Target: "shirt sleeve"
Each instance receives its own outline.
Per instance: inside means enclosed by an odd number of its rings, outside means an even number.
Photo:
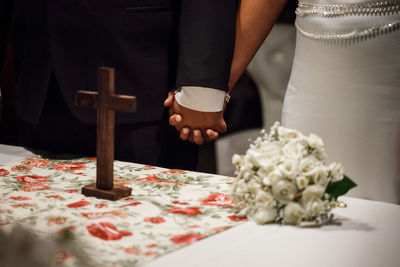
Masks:
[[[236,25],[236,19],[238,4],[238,0],[181,0],[179,14],[178,49],[178,59],[176,83],[176,88],[191,88],[182,90],[183,97],[177,97],[185,106],[188,102],[184,99],[189,99],[189,106],[209,110],[215,110],[214,104],[208,108],[208,104],[204,105],[196,102],[201,100],[194,97],[200,94],[204,102],[214,102],[213,98],[217,95],[215,102],[219,102],[218,106],[223,105],[223,100],[225,93],[228,89],[228,84],[234,48]],[[198,88],[194,91],[192,87]]]
[[[178,88],[175,94],[175,99],[180,105],[193,110],[205,112],[218,112],[223,110],[224,102],[229,96],[228,94],[221,90],[210,88],[194,86],[186,86]]]

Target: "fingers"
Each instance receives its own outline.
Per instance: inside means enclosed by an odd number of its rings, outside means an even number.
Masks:
[[[169,124],[172,126],[176,126],[178,124],[182,121],[182,116],[178,114],[172,114],[174,115],[170,116],[169,120]]]
[[[211,129],[207,129],[205,135],[203,135],[201,130],[197,129],[196,129],[191,133],[190,128],[186,127],[183,127],[180,131],[179,135],[182,140],[196,143],[198,145],[202,145],[206,141],[211,141],[217,139],[219,136],[218,132],[215,131]]]
[[[184,127],[180,132],[180,137],[181,139],[186,141],[187,140],[189,139],[190,133],[190,129],[186,127]]]
[[[173,91],[170,91],[168,94],[168,96],[166,100],[164,102],[164,106],[167,107],[171,107],[173,104],[174,99],[174,95]]]
[[[202,135],[200,130],[199,129],[195,129],[193,132],[193,138],[194,142],[198,145],[202,145],[204,143],[204,139]]]
[[[218,132],[215,131],[211,129],[207,129],[206,131],[206,135],[208,140],[214,140],[218,138],[219,136]]]

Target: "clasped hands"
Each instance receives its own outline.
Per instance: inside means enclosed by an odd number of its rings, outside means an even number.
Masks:
[[[175,127],[180,133],[180,139],[196,143],[198,145],[202,145],[206,141],[211,141],[216,139],[220,136],[218,135],[226,132],[227,128],[226,122],[224,120],[223,115],[224,111],[216,112],[202,112],[186,108],[180,105],[175,99],[173,92],[169,92],[167,98],[164,103],[164,107],[169,107],[169,124]]]

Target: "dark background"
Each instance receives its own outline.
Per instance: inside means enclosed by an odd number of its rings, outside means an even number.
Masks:
[[[228,125],[228,130],[227,134],[246,129],[257,128],[262,127],[262,111],[259,94],[255,83],[246,72],[239,81],[237,85],[232,92],[232,100],[225,113],[225,119]],[[6,52],[0,51],[0,64],[1,68],[0,75],[0,88],[1,92],[0,103],[0,144],[19,145],[18,138],[17,121],[18,119],[15,112],[15,93],[14,72],[11,39],[7,38]],[[200,153],[199,170],[206,172],[215,172],[215,162],[214,143],[209,143],[201,148]],[[285,8],[279,18],[277,23],[294,23],[295,17],[295,10],[298,0],[289,0]],[[5,7],[1,6],[0,15],[0,20],[7,20],[10,15],[11,17],[9,5]],[[1,32],[9,31],[9,29],[1,29]]]

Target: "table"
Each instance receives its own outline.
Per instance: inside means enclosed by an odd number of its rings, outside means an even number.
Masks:
[[[347,203],[348,207],[344,209],[337,209],[333,212],[342,225],[330,225],[319,228],[302,229],[290,226],[272,225],[259,226],[252,222],[246,222],[221,233],[199,241],[156,259],[145,265],[150,267],[165,266],[314,266],[383,266],[396,267],[400,266],[400,220],[400,206],[393,204],[354,198],[342,197],[341,200]],[[33,155],[22,148],[0,145],[0,163],[16,160]]]

